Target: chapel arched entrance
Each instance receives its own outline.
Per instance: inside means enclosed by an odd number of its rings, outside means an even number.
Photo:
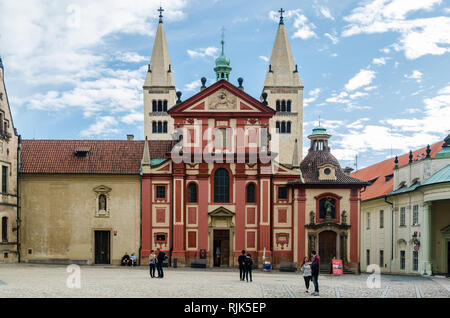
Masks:
[[[337,257],[337,233],[330,230],[326,230],[319,233],[319,251],[321,266],[327,266],[331,267],[331,262],[333,257]]]

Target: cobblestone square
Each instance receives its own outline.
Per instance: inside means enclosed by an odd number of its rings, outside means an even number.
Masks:
[[[369,274],[355,275],[349,275],[338,277],[327,275],[319,276],[320,297],[315,297],[305,292],[304,280],[299,273],[285,273],[276,271],[264,272],[256,269],[253,273],[253,283],[239,282],[239,274],[237,269],[215,269],[165,268],[165,279],[151,279],[147,267],[128,268],[112,266],[80,266],[80,288],[67,288],[67,281],[72,282],[73,273],[67,271],[67,266],[17,264],[5,264],[0,266],[0,297],[36,297],[40,298],[51,297],[116,297],[175,298],[179,297],[190,298],[350,298],[450,298],[450,279],[438,277],[423,277],[388,275],[381,275],[381,288],[368,288],[366,283]],[[311,285],[309,291],[314,291]]]

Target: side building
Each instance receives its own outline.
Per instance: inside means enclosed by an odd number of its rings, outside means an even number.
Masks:
[[[17,172],[18,162],[18,149],[20,146],[20,139],[14,126],[4,79],[4,69],[1,57],[0,59],[0,161],[1,177],[0,184],[1,188],[0,209],[0,218],[1,222],[0,235],[0,263],[5,263],[16,262],[20,260],[20,256],[18,250],[20,219],[18,213]]]
[[[368,265],[373,264],[379,265],[382,272],[389,273],[426,275],[435,274],[449,274],[449,265],[450,245],[450,135],[443,142],[439,142],[427,147],[393,158],[384,161],[353,173],[352,176],[365,180],[370,184],[362,194],[361,213],[362,220],[361,227],[361,268],[366,271]]]
[[[65,264],[73,263],[80,264],[119,264],[125,252],[139,254],[140,230],[140,164],[144,145],[143,141],[125,140],[24,140],[21,151],[20,186],[20,200],[22,220],[21,233],[21,253],[23,262]]]

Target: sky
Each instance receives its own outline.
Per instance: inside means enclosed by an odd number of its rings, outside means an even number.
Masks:
[[[308,136],[321,117],[321,123],[332,136],[330,140],[331,151],[342,165],[360,169],[390,157],[443,140],[450,132],[450,2],[443,0],[307,0],[248,1],[228,0],[95,0],[52,1],[48,0],[0,0],[0,50],[5,70],[5,81],[15,126],[23,139],[126,139],[126,134],[134,134],[136,139],[144,139],[142,88],[151,54],[158,18],[157,7],[163,6],[165,31],[177,90],[182,92],[182,100],[198,93],[203,75],[208,79],[207,86],[214,82],[214,60],[220,53],[221,28],[225,28],[225,53],[230,58],[232,70],[230,81],[237,86],[237,78],[242,76],[246,92],[259,100],[278,24],[280,6],[286,11],[284,20],[293,54],[304,86],[304,156],[309,146]]]

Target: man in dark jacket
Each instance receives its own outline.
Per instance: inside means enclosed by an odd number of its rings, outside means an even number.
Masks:
[[[312,260],[311,269],[312,279],[315,289],[314,293],[312,293],[312,295],[317,296],[319,295],[319,289],[318,278],[320,270],[320,259],[316,252],[317,251],[312,251]]]
[[[245,258],[246,258],[245,254],[245,250],[242,250],[242,254],[238,257],[238,261],[240,273],[240,280],[243,281],[245,280],[245,267],[244,269],[245,263]]]
[[[157,268],[158,274],[157,278],[162,278],[164,277],[163,268],[163,263],[165,259],[165,252],[161,251],[160,248],[157,248]]]
[[[249,275],[250,277],[250,282],[252,282],[252,275],[253,261],[250,253],[248,253],[245,259],[244,265],[245,269],[245,274],[247,282],[249,282]]]

